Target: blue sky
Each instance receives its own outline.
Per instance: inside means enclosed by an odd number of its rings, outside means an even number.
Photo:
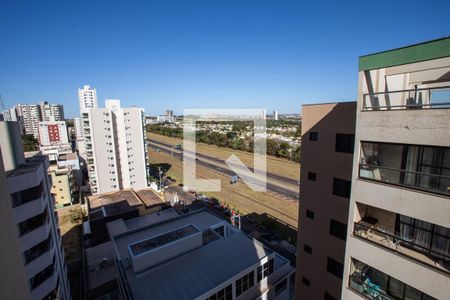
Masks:
[[[295,1],[272,0],[144,1],[0,1],[0,92],[7,107],[17,103],[36,103],[41,100],[64,104],[67,118],[78,115],[77,88],[87,83],[97,88],[99,102],[103,107],[105,98],[120,98],[124,106],[136,105],[145,108],[147,114],[158,114],[169,108],[180,114],[183,108],[265,108],[269,111],[276,109],[281,113],[298,113],[303,103],[328,102],[355,99],[357,90],[357,70],[358,56],[450,35],[450,1]]]

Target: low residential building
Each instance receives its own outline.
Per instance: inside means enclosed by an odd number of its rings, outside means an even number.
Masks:
[[[27,283],[26,287],[20,286],[20,281],[17,282],[18,286],[12,285],[10,289],[23,289],[29,299],[70,299],[69,286],[62,248],[57,216],[54,210],[54,202],[50,192],[50,188],[52,183],[47,173],[49,162],[47,157],[39,155],[25,158],[21,139],[20,126],[17,122],[0,122],[0,145],[4,169],[6,173],[7,189],[2,188],[1,193],[9,196],[9,201],[13,214],[13,219],[17,229],[16,233],[19,241],[22,259],[17,262],[16,270],[21,270],[24,265]],[[1,231],[9,227],[1,227]],[[14,272],[11,276],[15,276]]]
[[[52,120],[50,121],[39,122],[38,132],[39,140],[39,148],[43,154],[49,156],[50,161],[56,161],[59,155],[63,154],[72,153],[72,148],[68,136],[67,127],[65,121],[54,121]]]
[[[151,189],[136,190],[130,189],[120,191],[112,192],[90,196],[87,200],[88,220],[85,226],[85,233],[89,239],[89,244],[93,245],[104,242],[109,239],[106,229],[106,224],[111,221],[118,219],[129,219],[160,211],[170,206]]]
[[[74,198],[78,192],[78,189],[73,171],[70,167],[64,167],[62,168],[55,164],[51,164],[48,170],[48,172],[52,179],[52,184],[51,193],[54,195],[56,207],[61,207],[73,204]]]
[[[289,261],[233,227],[228,223],[205,210],[198,210],[187,214],[165,221],[128,231],[120,224],[120,220],[108,224],[114,249],[114,259],[117,269],[119,290],[122,299],[288,299],[292,298],[290,276],[294,270]]]
[[[58,156],[57,163],[58,167],[62,168],[67,167],[69,167],[72,171],[76,181],[77,186],[79,187],[83,186],[83,176],[80,164],[79,156],[75,153],[65,153],[67,154],[62,154]]]
[[[119,292],[117,282],[117,274],[114,261],[114,250],[112,241],[108,241],[91,247],[85,248],[85,273],[86,299],[94,299],[100,297],[105,297],[118,298]],[[135,230],[140,228],[172,219],[180,215],[173,209],[167,209],[160,212],[130,219],[120,219],[107,223],[108,231],[109,236],[114,235],[118,229],[121,233]]]
[[[302,105],[302,131],[301,146],[302,144],[299,215],[297,254],[296,289],[296,299],[339,299],[341,293],[345,246],[354,147],[356,110],[356,102],[342,102],[310,105]]]

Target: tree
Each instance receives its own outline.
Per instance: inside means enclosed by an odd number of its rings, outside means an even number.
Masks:
[[[24,148],[24,150],[25,152],[30,151],[36,151],[39,149],[38,146],[38,140],[34,138],[35,137],[31,134],[26,134],[22,136],[22,141]]]

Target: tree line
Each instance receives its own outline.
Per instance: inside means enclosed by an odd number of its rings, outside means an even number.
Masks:
[[[200,130],[196,132],[196,142],[198,142],[242,151],[253,152],[253,137],[240,137],[239,133],[244,130],[247,124],[233,124],[233,129],[225,134],[213,131]],[[291,147],[287,142],[270,139],[266,139],[266,154],[274,156],[289,159],[296,162],[300,162],[301,146]],[[150,132],[170,137],[183,138],[183,128],[173,128],[158,124],[147,125],[147,132]]]

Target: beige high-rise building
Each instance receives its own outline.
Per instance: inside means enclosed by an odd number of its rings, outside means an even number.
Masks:
[[[296,299],[340,299],[347,224],[354,141],[354,136],[356,112],[356,102],[343,102],[312,105],[302,105],[302,135],[301,142],[302,146],[298,238],[297,250],[296,293]]]
[[[91,190],[94,194],[110,192],[128,188],[141,189],[146,188],[148,184],[148,177],[149,171],[146,147],[146,133],[143,110],[139,108],[120,108],[120,100],[106,100],[106,108],[99,108],[83,109],[81,113],[81,120],[82,124]]]
[[[1,221],[0,232],[6,229],[10,232],[0,234],[2,242],[2,248],[12,248],[1,251],[0,264],[6,268],[1,270],[1,285],[10,283],[10,291],[1,289],[0,299],[70,299],[69,286],[59,230],[53,199],[50,192],[51,181],[47,173],[49,163],[46,156],[35,156],[25,159],[21,139],[19,122],[0,122],[0,143],[2,163],[0,169],[0,177],[4,179],[6,171],[6,189],[2,181],[1,198],[6,201],[1,204]],[[22,283],[25,274],[26,284]],[[11,279],[18,280],[11,284]],[[12,261],[1,261],[8,258]],[[12,278],[2,278],[6,275]],[[14,269],[10,264],[15,263]],[[19,249],[16,248],[18,240]],[[16,259],[18,254],[21,259]],[[2,214],[6,214],[5,219]],[[8,215],[12,212],[12,216]]]
[[[0,147],[0,228],[0,239],[2,246],[0,249],[0,299],[29,299],[28,285],[25,267],[23,263],[22,253],[13,210],[11,206],[11,200],[8,187],[6,175],[3,162],[2,152]]]
[[[449,299],[450,295],[450,77],[450,37],[401,48],[359,57],[358,104],[351,192],[342,294],[342,299]]]

